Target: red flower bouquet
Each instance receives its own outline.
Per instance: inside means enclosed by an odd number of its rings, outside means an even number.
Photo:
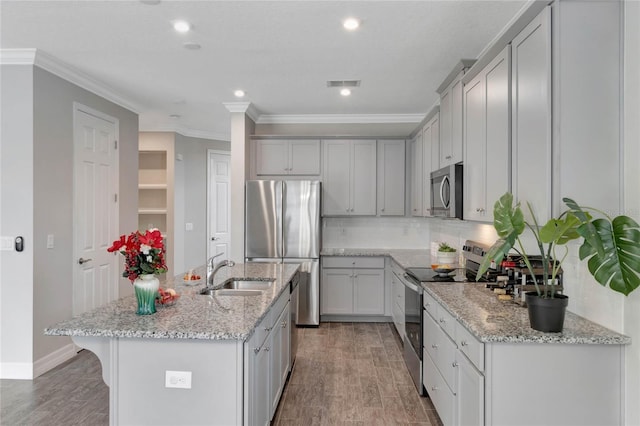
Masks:
[[[165,262],[165,250],[161,233],[158,229],[149,229],[143,234],[138,231],[131,233],[127,238],[124,234],[117,240],[113,242],[112,246],[107,249],[108,252],[114,252],[118,251],[125,256],[125,269],[122,276],[127,278],[133,282],[138,276],[146,274],[158,274],[166,272],[167,268]]]

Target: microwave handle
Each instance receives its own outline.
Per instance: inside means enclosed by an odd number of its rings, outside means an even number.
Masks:
[[[449,203],[444,201],[444,188],[445,182],[449,182],[449,177],[445,175],[442,180],[440,186],[439,194],[442,205],[445,209],[449,209]]]

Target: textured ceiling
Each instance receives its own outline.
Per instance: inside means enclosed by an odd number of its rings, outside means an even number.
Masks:
[[[230,115],[222,103],[239,101],[232,94],[237,87],[248,93],[243,100],[251,102],[264,119],[288,115],[308,115],[309,120],[325,114],[364,115],[370,120],[405,115],[425,114],[438,99],[435,90],[459,59],[476,57],[522,7],[525,1],[164,1],[154,6],[137,1],[4,1],[0,2],[0,44],[2,48],[38,48],[103,83],[134,105],[140,116],[141,130],[174,130],[213,137],[228,137]],[[326,88],[326,80],[362,80],[350,97],[340,97],[337,89]],[[341,26],[342,19],[353,15],[363,22],[357,32],[347,32]],[[170,24],[177,19],[185,19],[195,26],[188,34],[177,34]],[[186,50],[183,42],[197,42],[203,47],[199,50]],[[181,115],[178,119],[169,118],[173,114]]]

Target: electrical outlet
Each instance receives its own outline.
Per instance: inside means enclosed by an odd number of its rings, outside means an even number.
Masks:
[[[192,231],[193,229],[193,223],[186,223],[185,226],[185,231]]]
[[[165,373],[165,388],[174,388],[191,389],[192,371],[170,371],[166,370]]]

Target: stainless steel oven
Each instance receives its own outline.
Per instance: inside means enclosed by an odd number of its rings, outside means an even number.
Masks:
[[[422,305],[423,291],[419,282],[416,282],[410,275],[405,274],[402,281],[405,287],[405,332],[403,358],[415,385],[420,395],[424,395],[422,381]]]

